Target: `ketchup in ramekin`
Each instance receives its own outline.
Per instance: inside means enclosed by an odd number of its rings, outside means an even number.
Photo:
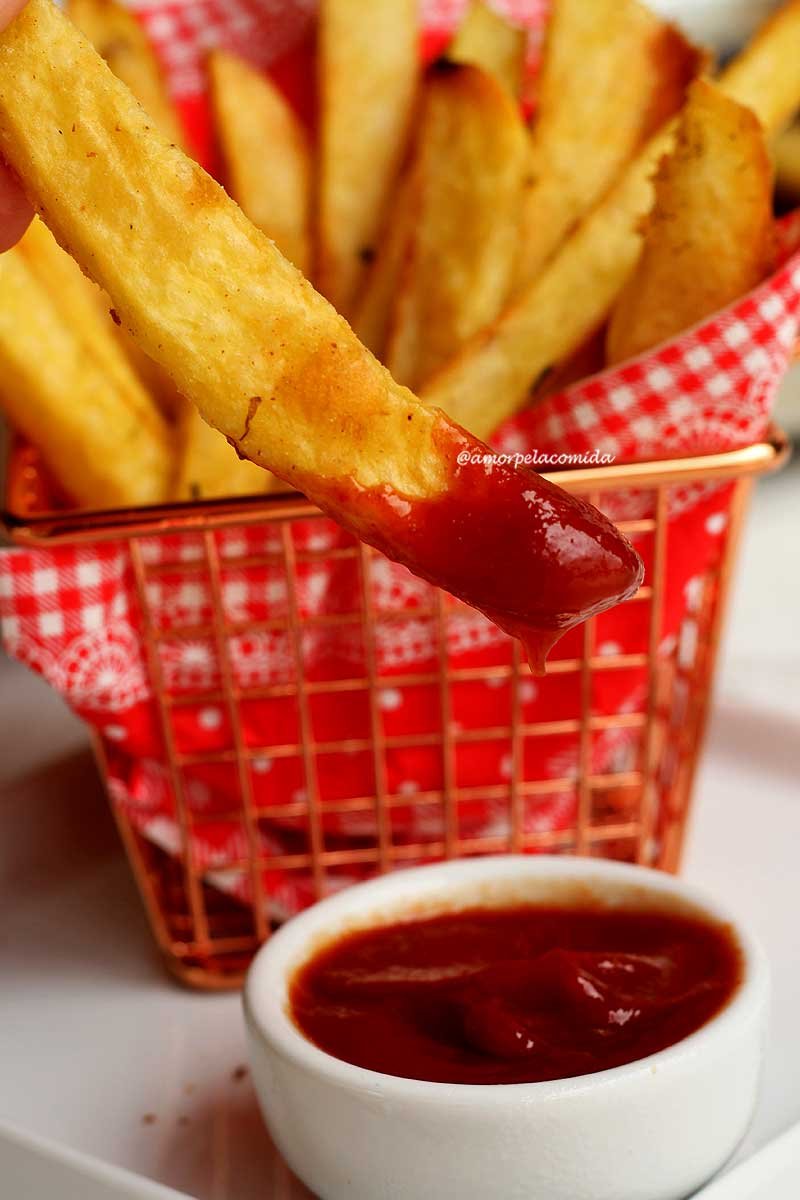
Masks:
[[[645,1058],[682,1040],[716,1016],[735,993],[743,971],[740,949],[729,927],[692,914],[596,906],[586,907],[537,907],[477,908],[357,930],[327,945],[296,971],[290,990],[290,1009],[296,1025],[316,1046],[342,1061],[389,1075],[431,1082],[486,1085],[540,1082],[591,1074]]]

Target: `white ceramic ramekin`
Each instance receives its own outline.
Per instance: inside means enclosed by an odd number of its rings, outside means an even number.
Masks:
[[[306,911],[279,931],[256,956],[246,984],[245,1007],[253,1075],[264,1114],[277,1145],[295,1172],[323,1200],[658,1200],[684,1200],[727,1160],[746,1130],[755,1103],[768,1001],[768,968],[760,946],[722,908],[680,880],[657,872],[595,859],[508,856],[460,861],[400,872],[348,890]],[[638,903],[702,913],[733,925],[743,953],[744,979],[730,1003],[708,1024],[678,1044],[637,1062],[588,1076],[546,1083],[480,1086],[423,1082],[375,1073],[333,1058],[306,1039],[288,1014],[288,985],[296,969],[320,946],[350,930],[414,916],[486,904],[564,902],[588,892],[612,903]]]

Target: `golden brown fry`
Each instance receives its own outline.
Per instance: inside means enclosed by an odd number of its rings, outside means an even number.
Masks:
[[[186,403],[165,371],[141,350],[128,331],[121,325],[114,324],[113,333],[126,358],[137,377],[169,423],[174,424],[179,418]],[[98,288],[98,294],[106,300],[106,310],[111,303]]]
[[[484,439],[534,397],[544,373],[571,356],[604,320],[637,261],[642,243],[640,224],[653,202],[652,176],[661,156],[671,147],[673,134],[671,127],[656,136],[623,175],[622,179],[558,252],[540,277],[514,300],[493,325],[475,335],[459,355],[432,378],[419,394],[427,404],[439,406],[461,425]]]
[[[515,279],[518,290],[533,280],[579,220],[592,209],[651,135],[681,107],[687,85],[701,70],[704,59],[677,30],[635,0],[554,0],[539,83],[537,117],[531,140],[528,189],[522,207],[521,244]]]
[[[419,73],[417,0],[351,0],[321,0],[318,39],[320,130],[317,228],[318,240],[317,285],[341,313],[349,314],[357,297],[366,267],[376,248],[376,240],[386,215],[390,197],[405,149]]]
[[[73,259],[63,251],[43,222],[35,218],[20,244],[22,252],[65,321],[71,323],[75,333],[84,343],[86,350],[107,373],[135,411],[142,412],[148,421],[154,402],[170,422],[183,403],[171,382],[161,369],[140,350],[127,333],[113,318],[109,297],[83,274]]]
[[[800,125],[794,124],[784,131],[779,138],[774,148],[774,155],[777,192],[783,200],[797,202],[800,198]]]
[[[481,67],[499,81],[513,97],[518,98],[522,90],[527,44],[527,32],[523,29],[513,25],[482,0],[473,0],[453,40],[447,50],[447,56],[451,61],[470,63]]]
[[[719,85],[728,96],[751,109],[760,120],[769,137],[778,134],[800,107],[800,0],[788,0],[762,27],[744,50],[728,65],[719,78]]]
[[[269,473],[247,460],[240,459],[236,451],[219,432],[204,421],[193,404],[186,401],[179,422],[180,460],[174,495],[175,500],[195,500],[254,495],[277,489],[277,481]]]
[[[449,359],[470,336],[496,318],[508,295],[517,248],[518,212],[525,163],[526,133],[516,104],[496,80],[478,67],[439,60],[426,77],[415,167],[419,172],[419,209],[415,218],[405,280],[400,288],[390,334],[386,362],[395,379],[413,388]]]
[[[226,51],[216,50],[209,57],[211,93],[215,122],[227,169],[228,190],[254,224],[274,240],[280,251],[307,275],[310,264],[309,220],[311,168],[308,140],[302,124],[281,93],[271,81],[239,57]]]
[[[374,260],[370,267],[351,323],[360,340],[380,359],[384,358],[392,313],[401,276],[411,242],[413,227],[418,215],[419,171],[409,168],[399,182],[392,205],[391,215],[379,243]]]
[[[70,17],[108,63],[111,69],[130,89],[167,138],[179,145],[184,145],[183,129],[166,87],[158,61],[143,28],[133,14],[115,0],[69,0],[68,13]]]
[[[83,274],[73,259],[63,251],[43,222],[35,218],[20,244],[21,251],[53,302],[84,344],[87,352],[104,369],[133,409],[144,414],[147,421],[155,403],[168,420],[173,420],[181,399],[162,370],[142,353],[122,327],[113,320],[109,297]]]
[[[87,353],[105,370],[133,411],[141,413],[144,420],[151,421],[153,402],[116,337],[109,310],[109,300],[82,272],[72,258],[63,251],[45,225],[36,217],[19,245],[21,252],[65,321],[72,324],[75,334],[84,345]]]
[[[615,305],[608,330],[607,357],[610,364],[637,356],[723,308],[755,287],[769,272],[774,249],[771,164],[763,133],[756,116],[705,81],[695,82],[679,126],[676,149],[662,164],[655,185],[655,204],[647,224],[642,254],[636,269]]]
[[[154,409],[136,409],[67,321],[20,246],[0,257],[0,402],[12,424],[38,446],[52,475],[67,494],[83,507],[103,508],[156,503],[167,499],[172,468],[172,455],[166,427]]]
[[[167,138],[179,145],[185,144],[180,119],[166,88],[158,61],[140,24],[128,10],[111,0],[69,0],[68,14],[107,62],[116,75],[124,81]],[[115,323],[113,337],[138,378],[170,421],[182,407],[181,399],[163,371],[139,349],[124,329]],[[98,289],[94,289],[101,307],[108,313],[111,306],[107,297]],[[87,288],[95,287],[86,279]]]

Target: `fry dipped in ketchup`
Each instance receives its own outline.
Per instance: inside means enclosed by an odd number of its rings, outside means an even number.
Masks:
[[[449,488],[439,496],[413,501],[388,488],[360,489],[351,481],[332,488],[330,498],[319,493],[313,498],[336,517],[346,506],[352,514],[350,525],[360,537],[418,574],[478,608],[506,632],[522,641],[533,672],[543,673],[547,653],[560,636],[584,620],[635,594],[644,575],[640,557],[624,536],[597,509],[529,470],[502,462],[474,438],[442,417],[437,435],[438,446],[453,465]]]

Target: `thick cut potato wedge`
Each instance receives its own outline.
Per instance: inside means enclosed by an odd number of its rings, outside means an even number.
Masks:
[[[140,413],[146,422],[153,424],[153,400],[133,368],[114,331],[108,300],[94,283],[85,276],[71,257],[63,251],[43,222],[35,218],[19,245],[22,254],[66,323],[71,324],[78,339],[84,344],[86,352],[108,375],[134,412]]]
[[[311,167],[308,139],[300,121],[276,86],[242,59],[226,51],[216,50],[210,56],[208,65],[215,122],[226,165],[228,190],[252,222],[274,240],[280,251],[304,273],[308,275],[310,264],[309,234]]]
[[[571,236],[538,279],[520,294],[491,327],[478,333],[457,356],[430,380],[420,393],[425,402],[442,408],[452,418],[479,437],[489,437],[505,420],[537,398],[544,374],[570,357],[603,322],[638,260],[642,244],[640,224],[653,202],[652,175],[661,157],[672,146],[672,127],[655,136],[600,205]]]
[[[360,291],[366,266],[374,254],[393,186],[405,151],[419,75],[417,0],[322,0],[319,12],[318,45],[319,142],[316,283],[338,310],[348,316]]]
[[[125,327],[115,324],[114,333],[117,340],[133,370],[168,422],[173,425],[177,422],[187,403],[177,390],[173,382],[161,366],[141,350]]]
[[[278,488],[278,481],[270,474],[246,459],[240,459],[236,451],[218,431],[205,422],[194,405],[186,401],[179,422],[180,463],[175,488],[174,499],[183,501],[254,495]]]
[[[70,0],[67,9],[69,15],[118,77],[122,79],[168,139],[180,145],[184,145],[183,132],[177,111],[168,93],[159,64],[142,27],[128,10],[112,0]],[[144,386],[154,398],[167,418],[173,420],[182,408],[182,401],[166,376],[135,344],[120,325],[116,323],[113,332],[116,341]],[[107,298],[98,290],[101,305],[107,312],[111,306]],[[87,279],[87,287],[94,287]]]
[[[0,37],[0,147],[59,241],[112,297],[116,310],[147,353],[168,369],[177,386],[246,456],[297,486],[347,528],[393,558],[479,608],[509,632],[523,638],[534,668],[542,670],[546,651],[564,631],[636,590],[642,578],[642,560],[598,511],[528,470],[485,464],[486,447],[400,386],[357,340],[348,325],[206,174],[157,132],[126,89],[50,0],[32,0]]]
[[[800,107],[800,0],[788,0],[764,25],[743,51],[728,66],[719,77],[719,85],[728,96],[749,108],[757,115],[769,137],[777,135]]]
[[[636,0],[554,0],[539,83],[537,117],[531,140],[528,187],[522,208],[521,243],[515,283],[519,290],[535,278],[578,221],[593,208],[649,137],[681,108],[688,83],[700,72],[705,59],[677,31]]]
[[[607,335],[607,359],[611,364],[641,354],[735,301],[761,282],[770,270],[774,249],[774,221],[772,211],[772,170],[762,128],[752,112],[730,99],[706,81],[696,81],[679,125],[676,150],[663,161],[656,181],[655,204],[647,224],[642,254],[636,269],[615,305]]]
[[[473,0],[447,51],[447,56],[451,61],[470,63],[481,67],[500,82],[515,99],[520,97],[523,83],[527,42],[527,32],[509,22],[482,0]]]
[[[184,145],[184,133],[164,81],[158,61],[144,30],[134,15],[115,0],[69,0],[67,10],[70,17],[108,63],[115,75],[124,81],[165,135],[178,145]]]
[[[405,278],[400,288],[385,361],[395,378],[413,388],[449,359],[470,336],[496,318],[508,295],[518,243],[518,212],[525,166],[526,132],[516,104],[496,80],[478,67],[441,60],[430,69],[425,81],[415,167],[419,172],[419,199]]]
[[[294,155],[302,148],[302,161],[291,160],[288,173],[273,161],[269,178],[274,181],[273,200],[284,199],[284,217],[289,209],[288,225],[302,228],[301,236],[289,236],[285,220],[282,229],[291,245],[279,246],[285,254],[291,249],[302,257],[301,270],[308,267],[309,151],[295,117],[282,111],[288,106],[254,70],[233,56],[217,50],[209,60],[212,94],[220,137],[238,193],[234,197],[241,205],[245,195],[255,209],[248,214],[255,222],[266,213],[263,192],[258,190],[258,181],[264,178],[270,135],[291,139],[281,144],[279,155],[290,148]],[[248,462],[241,462],[224,437],[203,422],[192,405],[181,397],[162,368],[142,351],[124,328],[117,326],[116,341],[141,380],[156,399],[163,413],[180,427],[176,442],[179,458],[175,473],[174,498],[180,500],[251,494],[264,490],[271,478]],[[69,13],[116,74],[124,81],[167,138],[174,140],[180,121],[161,79],[158,63],[140,27],[131,14],[106,0],[71,0]],[[298,170],[303,177],[299,191],[292,177]],[[276,216],[276,231],[265,230],[274,238],[281,220]],[[264,140],[257,144],[256,126]]]
[[[0,404],[13,425],[38,446],[53,477],[65,492],[82,507],[104,508],[156,503],[168,499],[173,458],[166,428],[155,409],[132,405],[66,318],[19,246],[0,257]]]
[[[390,325],[398,290],[411,244],[414,226],[418,218],[420,173],[415,165],[405,172],[396,191],[388,224],[380,240],[374,261],[370,267],[352,322],[353,329],[364,344],[382,361],[385,356]]]

